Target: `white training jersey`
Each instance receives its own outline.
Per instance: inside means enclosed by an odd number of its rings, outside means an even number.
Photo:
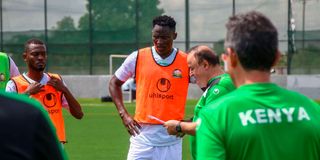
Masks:
[[[13,61],[11,57],[9,57],[10,61],[10,78],[20,75],[20,74],[19,70],[14,61]]]
[[[167,146],[179,143],[181,142],[181,138],[178,138],[175,136],[168,135],[167,130],[161,125],[151,125],[141,124],[140,134],[136,136],[131,136],[130,141],[132,143],[138,143],[153,146]],[[136,63],[138,51],[134,51],[129,55],[123,63],[117,70],[114,75],[120,80],[124,82],[135,75]],[[162,66],[167,66],[171,64],[174,60],[176,56],[178,49],[174,48],[173,48],[172,52],[169,56],[164,59],[160,57],[158,53],[156,51],[154,45],[152,48],[151,46],[153,56],[156,63]]]

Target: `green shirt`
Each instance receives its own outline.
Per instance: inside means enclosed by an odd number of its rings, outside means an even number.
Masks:
[[[232,81],[232,80],[228,74],[224,74],[220,75],[210,79],[208,83],[208,87],[203,94],[195,107],[193,121],[194,122],[198,119],[199,115],[199,111],[206,105],[211,102],[224,95],[235,89],[235,87]],[[196,159],[196,140],[195,136],[190,136],[190,142],[192,155],[193,159]]]
[[[243,85],[231,93],[208,105],[200,114],[200,122],[197,131],[197,156],[198,160],[218,160],[222,159],[239,160],[300,160],[304,159],[313,160],[320,160],[320,106],[310,99],[298,93],[281,88],[274,84],[270,83],[257,83],[255,84]]]
[[[9,56],[8,58],[7,54],[0,52],[0,65],[1,63],[0,68],[0,91],[5,91],[6,84],[9,80],[10,76],[10,65]]]

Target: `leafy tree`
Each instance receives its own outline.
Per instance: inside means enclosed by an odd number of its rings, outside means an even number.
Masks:
[[[54,43],[63,44],[67,43],[71,44],[78,43],[83,43],[88,42],[88,33],[86,32],[79,31],[75,26],[75,24],[73,18],[69,16],[64,17],[64,18],[57,22],[56,27],[54,27],[49,31],[48,38],[49,43]]]
[[[75,27],[73,18],[69,16],[64,17],[62,20],[61,20],[57,22],[57,27],[55,28],[53,28],[53,30],[68,31],[75,31],[76,29],[76,27]]]
[[[106,1],[96,0],[92,0],[92,18],[94,31],[98,33],[93,37],[98,41],[105,41],[101,38],[100,40],[99,35],[105,35],[103,38],[106,40],[117,40],[126,42],[131,41],[135,41],[136,23],[136,13],[138,13],[138,20],[139,18],[138,27],[139,25],[138,35],[140,40],[151,40],[151,26],[153,17],[163,14],[163,10],[158,8],[159,0],[110,0]],[[80,30],[89,30],[89,5],[87,4],[87,8],[88,12],[80,18],[78,26]],[[136,12],[136,1],[138,4],[138,12]],[[109,33],[107,34],[100,34],[100,32]],[[122,35],[118,38],[117,35]]]

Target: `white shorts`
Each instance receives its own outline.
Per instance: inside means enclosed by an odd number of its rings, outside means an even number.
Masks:
[[[132,143],[131,142],[128,154],[127,160],[181,160],[182,158],[182,142],[179,143],[167,146],[152,146],[140,144]]]

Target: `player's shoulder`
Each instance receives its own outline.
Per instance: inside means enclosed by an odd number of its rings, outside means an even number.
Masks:
[[[57,73],[47,72],[46,74],[50,76],[59,76],[61,75]]]
[[[177,54],[182,56],[186,58],[187,57],[187,53],[183,51],[178,48],[173,48],[176,50]]]
[[[217,79],[215,79],[219,82],[217,82],[209,89],[210,91],[210,93],[212,93],[216,95],[221,94],[219,93],[223,94],[228,93],[236,89],[236,88],[231,78],[228,74],[224,74],[222,75]]]
[[[227,92],[222,96],[221,96],[213,101],[208,102],[205,108],[209,112],[217,113],[218,110],[224,110],[228,108],[230,106],[234,106],[240,103],[241,103],[241,97],[238,97],[242,95],[238,93],[237,90],[233,90],[235,91]],[[219,92],[214,90],[216,89],[214,88],[213,88],[213,92]]]
[[[294,103],[298,104],[302,103],[306,103],[310,105],[318,105],[315,101],[308,97],[298,92],[279,87],[280,89],[278,90],[280,90],[283,97],[291,97],[286,99],[291,102]]]
[[[220,80],[218,84],[221,86],[225,87],[229,89],[229,88],[233,90],[234,88],[235,90],[235,86],[229,74],[225,73],[226,74],[222,74]]]
[[[62,78],[60,74],[56,73],[47,72],[45,75],[46,75],[48,80],[51,78],[49,77],[53,77],[61,80]]]
[[[141,55],[143,53],[147,53],[152,52],[152,47],[143,47],[145,48],[141,48],[131,53],[131,54],[135,54],[133,53],[137,52],[137,54]]]

